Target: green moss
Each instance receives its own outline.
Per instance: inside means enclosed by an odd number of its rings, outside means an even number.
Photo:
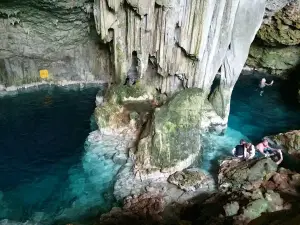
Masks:
[[[300,58],[299,59],[300,51],[300,46],[278,47],[269,47],[257,44],[258,43],[253,43],[251,46],[248,59],[247,61],[247,65],[258,68],[263,68],[267,70],[272,73],[283,73],[293,68],[299,64]]]
[[[117,112],[119,108],[115,104],[107,103],[100,107],[97,107],[95,110],[95,114],[96,122],[99,128],[100,127],[105,127],[109,126],[109,123],[112,115],[113,115]]]
[[[287,15],[284,11],[279,11],[273,18],[273,19],[272,23],[262,25],[260,29],[257,34],[257,36],[267,44],[272,46],[281,45],[295,45],[300,44],[300,29],[299,31],[300,24],[296,17],[292,17]],[[297,12],[294,13],[297,14]]]
[[[121,105],[122,104],[123,104],[125,98],[130,98],[128,97],[137,98],[146,94],[148,94],[147,93],[145,89],[142,85],[138,84],[136,85],[131,86],[123,85],[118,85],[110,87],[106,95],[106,97],[108,100],[110,102]]]
[[[154,113],[154,118],[152,122],[152,126],[153,134],[151,143],[143,144],[143,146],[139,146],[138,154],[147,156],[141,158],[146,161],[145,157],[149,157],[146,153],[150,155],[150,161],[152,166],[160,168],[166,168],[174,166],[179,162],[188,158],[192,154],[196,154],[200,152],[200,137],[201,129],[200,131],[202,107],[206,96],[200,89],[196,88],[187,89],[176,94],[174,96],[171,100]]]

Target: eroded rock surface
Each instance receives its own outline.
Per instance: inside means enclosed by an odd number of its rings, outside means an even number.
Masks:
[[[275,144],[280,146],[286,150],[289,154],[295,155],[299,155],[300,153],[300,131],[298,130],[293,130],[295,131],[291,131],[284,133],[280,133],[280,134],[269,137]]]
[[[92,3],[85,0],[74,1],[72,0],[61,0],[57,1],[40,0],[14,1],[0,1],[0,83],[6,85],[18,85],[32,83],[40,80],[39,75],[39,70],[46,69],[49,71],[49,80],[85,80],[83,81],[98,80],[109,81],[111,76],[110,62],[108,57],[109,51],[107,46],[100,44],[99,40],[92,23]]]
[[[221,163],[219,172],[218,179],[219,188],[223,191],[233,191],[238,189],[253,190],[257,188],[261,185],[264,180],[268,180],[273,173],[277,170],[277,165],[269,158],[264,158],[262,159],[255,159],[247,161],[241,161],[238,159],[233,159],[225,160]]]

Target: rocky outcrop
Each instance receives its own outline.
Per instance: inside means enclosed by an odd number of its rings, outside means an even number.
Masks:
[[[177,186],[181,189],[185,191],[194,191],[198,189],[201,185],[205,184],[208,179],[208,176],[202,171],[198,169],[185,169],[187,170],[179,171],[178,171],[170,176],[169,175],[168,182],[173,184]]]
[[[210,116],[210,111],[206,109],[210,104],[206,102],[206,97],[204,92],[196,88],[190,88],[176,94],[165,104],[161,107],[156,109],[151,120],[149,122],[149,128],[144,130],[138,145],[136,155],[136,167],[150,174],[156,171],[170,174],[183,169],[192,164],[192,163],[200,153],[201,147],[201,132],[210,127],[217,126],[221,126],[226,127],[226,123],[219,117],[215,114]]]
[[[131,224],[135,224],[139,222],[145,224],[175,224],[193,224],[214,225],[231,224],[235,225],[258,224],[269,224],[269,221],[274,221],[273,215],[283,215],[284,211],[288,213],[296,219],[298,215],[289,211],[295,210],[299,212],[300,207],[299,202],[300,193],[298,188],[300,184],[299,174],[285,169],[276,170],[276,165],[268,159],[263,158],[254,160],[246,161],[227,159],[220,164],[219,178],[220,184],[218,193],[211,194],[203,199],[201,195],[196,197],[197,200],[186,202],[179,204],[168,205],[162,213],[163,207],[157,207],[160,210],[153,210],[160,213],[158,215],[154,213],[148,217],[147,223],[139,216],[149,214],[152,210],[145,207],[144,203],[148,202],[149,206],[158,201],[157,205],[162,206],[162,194],[157,193],[145,194],[147,196],[152,196],[153,200],[149,202],[142,197],[139,201],[140,196],[129,197],[129,203],[125,204],[125,209],[112,210],[112,212],[102,217],[99,221],[112,221],[108,224],[123,224],[128,217]],[[178,184],[185,179],[173,179],[182,176],[188,177],[187,172],[175,173],[171,179],[179,181]],[[223,188],[225,179],[229,186],[235,188]],[[134,213],[126,208],[127,205],[132,206]],[[137,216],[136,213],[142,211],[138,206],[142,206],[143,212]],[[123,220],[118,220],[117,213]],[[161,197],[161,201],[155,200]],[[276,216],[278,222],[280,217]],[[127,218],[122,216],[127,214]]]
[[[229,106],[232,89],[242,69],[248,54],[249,47],[261,23],[264,11],[264,0],[257,0],[250,2],[245,0],[215,1],[163,1],[159,0],[143,1],[111,1],[95,0],[94,14],[96,23],[96,27],[102,41],[106,43],[110,43],[113,51],[112,58],[117,76],[115,80],[119,82],[124,81],[133,63],[133,56],[137,55],[138,61],[136,65],[140,82],[151,83],[163,93],[170,93],[183,87],[197,87],[208,93],[217,72],[221,68],[222,74],[221,83],[212,96],[211,101],[214,107],[218,107],[217,113],[226,119],[229,112]]]
[[[281,75],[294,68],[300,63],[299,54],[300,56],[300,46],[278,47],[275,48],[262,45],[263,44],[253,43],[251,46],[248,59],[247,60],[247,65],[252,67],[257,68],[268,73]]]
[[[299,56],[300,46],[299,48],[300,40],[300,0],[290,0],[288,1],[267,1],[266,10],[267,8],[266,17],[262,25],[257,34],[255,43],[251,47],[249,57],[247,61],[247,65],[272,74],[278,74],[282,75],[292,72],[290,71],[300,64]]]
[[[228,160],[224,160],[221,165],[218,178],[219,188],[224,191],[242,189],[249,190],[257,188],[261,185],[264,180],[269,178],[277,169],[277,165],[269,158],[262,159],[255,159],[247,161],[242,162],[238,159]]]
[[[92,23],[93,19],[92,14],[92,4],[85,0],[74,1],[72,0],[63,0],[55,1],[39,0],[17,1],[14,0],[10,1],[0,1],[0,83],[6,85],[20,85],[40,81],[39,70],[45,69],[49,71],[49,80],[53,81],[58,80],[81,80],[86,81],[97,80],[110,81],[111,73],[108,47],[100,43]]]
[[[300,0],[296,0],[291,3],[278,12],[272,17],[270,21],[264,23],[261,27],[256,36],[265,42],[264,43],[271,46],[286,45],[295,45],[300,44]]]
[[[268,137],[270,139],[277,145],[280,146],[288,152],[289,154],[296,155],[300,156],[300,131],[298,130],[293,130],[295,131],[291,131],[284,133],[280,133],[280,134]]]
[[[148,225],[157,224],[161,224],[162,220],[162,216],[161,215],[164,209],[165,205],[162,196],[158,195],[153,195],[150,193],[146,193],[138,196],[129,196],[125,199],[123,208],[113,208],[109,213],[102,215],[100,219],[96,224],[103,225],[123,224],[125,225],[129,224],[134,225],[138,225],[143,224]]]

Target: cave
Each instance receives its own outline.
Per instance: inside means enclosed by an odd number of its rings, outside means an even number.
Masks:
[[[212,1],[168,1],[154,0],[144,1],[30,0],[20,1],[0,1],[0,153],[0,224],[116,224],[240,224],[255,224],[266,215],[286,210],[294,216],[293,210],[299,211],[300,159],[300,130],[299,27],[299,1],[232,0]],[[236,155],[237,145],[244,149],[242,155]]]

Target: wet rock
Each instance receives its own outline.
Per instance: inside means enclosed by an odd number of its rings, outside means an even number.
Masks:
[[[194,191],[201,187],[207,179],[207,175],[205,173],[198,169],[185,169],[187,170],[179,171],[173,174],[168,178],[168,182],[169,182],[177,186],[181,189],[185,191]]]

